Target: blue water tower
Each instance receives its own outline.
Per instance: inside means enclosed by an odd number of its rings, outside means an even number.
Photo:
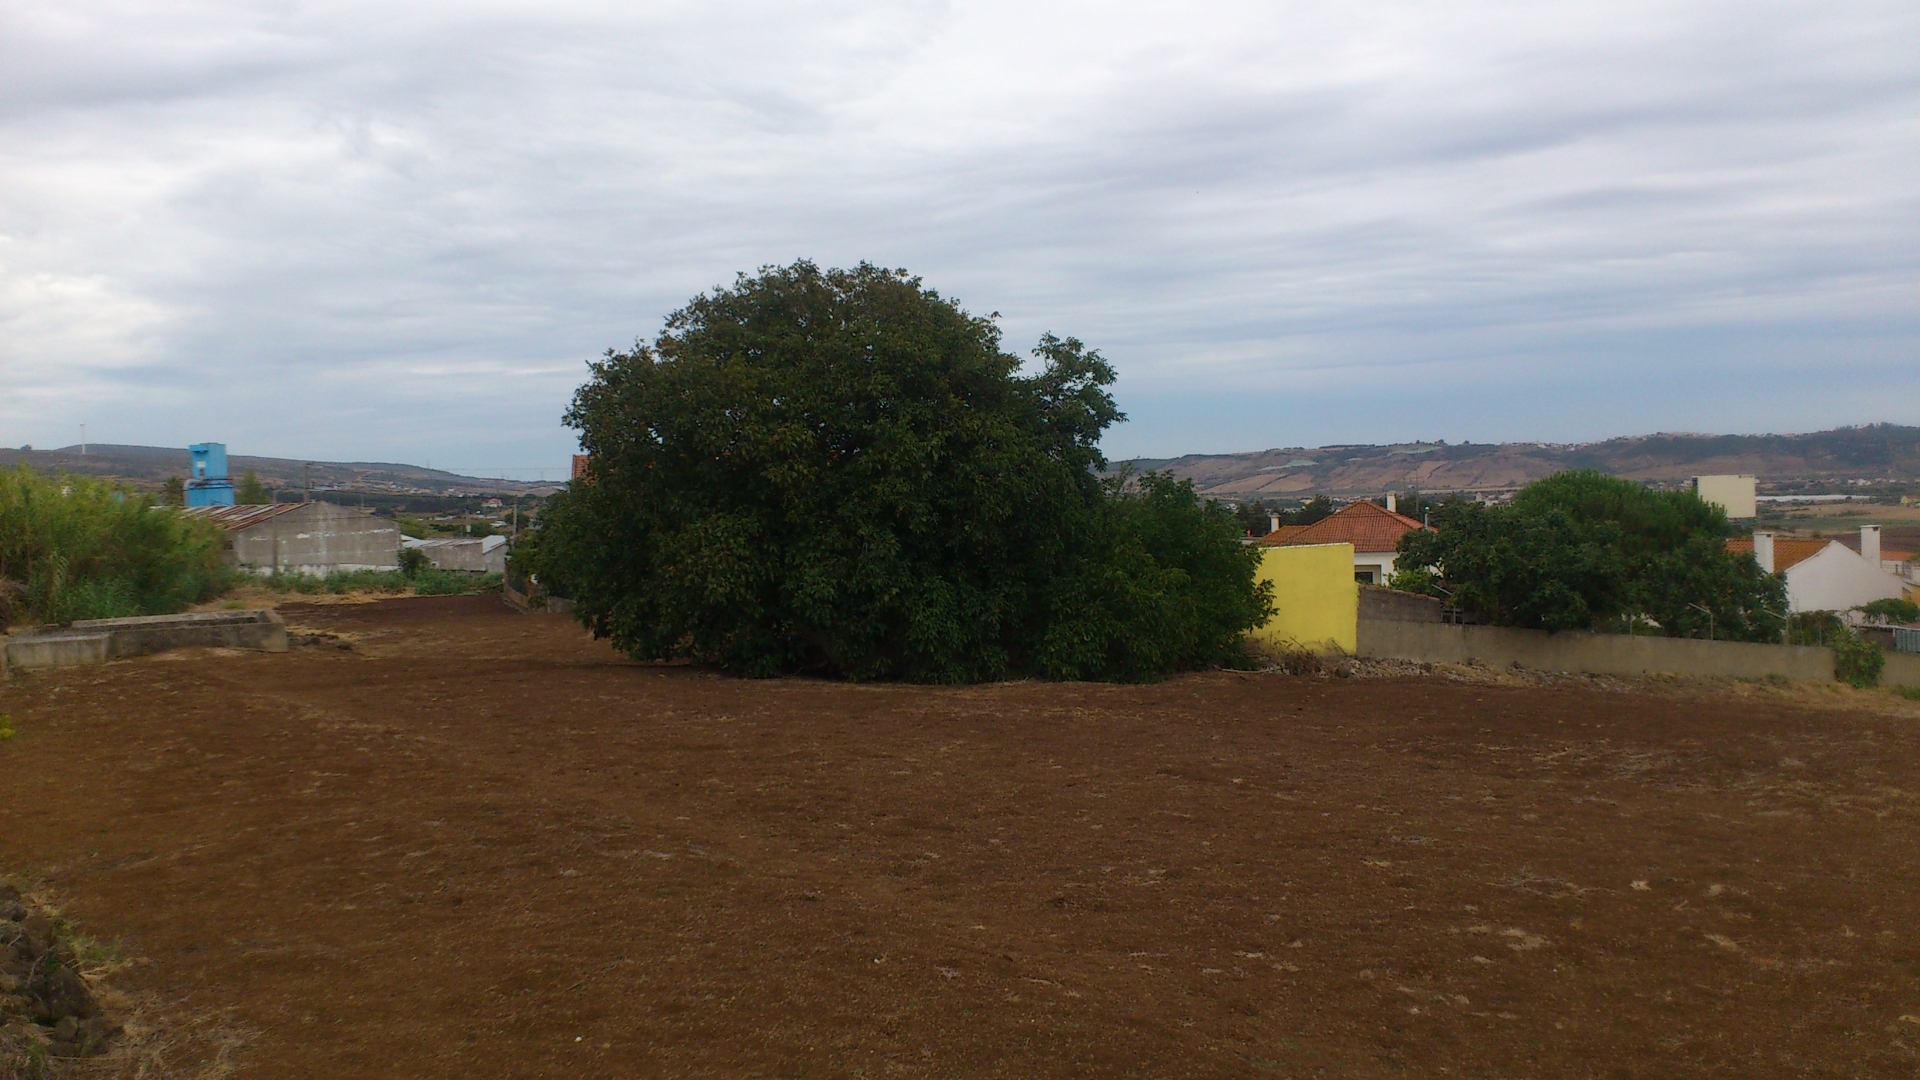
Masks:
[[[225,443],[202,443],[188,446],[192,459],[191,477],[185,482],[186,506],[191,507],[214,506],[230,506],[235,504],[234,486],[229,478]]]

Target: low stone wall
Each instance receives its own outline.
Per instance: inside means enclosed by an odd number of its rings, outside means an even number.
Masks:
[[[1443,613],[1444,604],[1440,599],[1375,585],[1361,584],[1359,588],[1358,617],[1362,623],[1375,620],[1386,621],[1421,622],[1438,624],[1444,622]]]
[[[83,665],[189,647],[218,647],[283,652],[289,647],[284,621],[273,611],[238,611],[78,621],[64,627],[9,636],[0,642],[0,671]]]
[[[1763,678],[1768,676],[1829,681],[1835,676],[1832,650],[1809,646],[1791,646],[1572,632],[1549,632],[1523,629],[1372,619],[1359,622],[1357,655],[1367,658],[1389,658],[1438,663],[1478,663],[1483,665],[1619,675],[1672,674],[1705,677]],[[1905,672],[1895,673],[1891,656],[1885,681],[1900,686]]]

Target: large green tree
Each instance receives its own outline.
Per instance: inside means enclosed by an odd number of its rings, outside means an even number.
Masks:
[[[1265,619],[1271,600],[1253,583],[1257,554],[1240,547],[1234,518],[1165,476],[1128,483],[1101,480],[1100,434],[1121,416],[1106,389],[1115,375],[1105,360],[1072,338],[1042,337],[1036,374],[1021,375],[1022,360],[1001,350],[998,329],[904,273],[870,266],[825,271],[805,261],[740,278],[672,313],[658,339],[597,361],[566,417],[592,459],[591,476],[550,502],[531,556],[541,579],[571,598],[584,624],[638,658],[690,658],[754,676],[807,670],[856,678],[960,682],[1026,675],[1138,680],[1228,658],[1242,633]]]
[[[1448,500],[1432,507],[1433,532],[1407,533],[1400,545],[1402,572],[1489,623],[1545,629],[1607,629],[1632,622],[1650,624],[1665,634],[1743,640],[1778,640],[1785,603],[1783,579],[1761,571],[1750,555],[1727,552],[1725,542],[1733,531],[1723,512],[1688,491],[1653,491],[1638,483],[1585,470],[1560,473],[1527,486],[1507,506],[1491,507],[1464,500]]]

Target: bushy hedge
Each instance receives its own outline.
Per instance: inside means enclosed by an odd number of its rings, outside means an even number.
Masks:
[[[1100,480],[1099,436],[1120,414],[1105,389],[1115,377],[1107,361],[1075,340],[1044,336],[1035,352],[1041,370],[1022,376],[1020,358],[1001,351],[997,328],[901,272],[868,266],[824,271],[805,261],[742,278],[672,314],[657,341],[598,361],[566,417],[593,458],[591,478],[549,502],[538,537],[521,549],[544,584],[571,598],[584,624],[640,659],[690,658],[753,676],[806,671],[852,678],[964,683],[1023,675],[1134,681],[1231,658],[1244,631],[1265,620],[1271,600],[1253,579],[1259,553],[1243,548],[1231,514],[1200,502],[1189,485],[1154,476],[1129,487]]]
[[[49,477],[22,466],[0,473],[0,606],[12,607],[15,620],[60,623],[74,620],[176,612],[219,593],[231,578],[222,561],[223,537],[216,527],[186,518],[173,509],[150,507],[146,497],[94,479],[73,476]]]

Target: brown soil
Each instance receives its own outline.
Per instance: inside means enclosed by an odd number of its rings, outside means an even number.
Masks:
[[[317,1077],[952,1076],[1434,1077],[1913,1076],[1920,1060],[1920,712],[1888,695],[1641,692],[1454,681],[1204,674],[1149,687],[1023,684],[957,689],[737,680],[617,658],[562,616],[520,616],[477,597],[282,609],[315,643],[287,655],[201,654],[26,676],[0,690],[20,737],[0,746],[0,861],[55,893],[87,931],[147,960],[116,978],[182,1018],[216,1016],[247,1040],[232,1057],[240,1075]]]

